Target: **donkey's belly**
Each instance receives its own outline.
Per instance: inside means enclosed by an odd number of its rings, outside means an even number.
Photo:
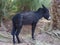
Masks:
[[[23,25],[29,25],[33,23],[33,20],[30,20],[26,19],[28,20],[23,20],[22,24],[23,22]]]
[[[22,25],[32,25],[30,24],[35,23],[39,20],[37,20],[33,18],[34,19],[30,18],[32,19],[24,19],[22,23],[24,24]]]

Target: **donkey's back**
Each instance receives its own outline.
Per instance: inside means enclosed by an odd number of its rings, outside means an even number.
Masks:
[[[33,22],[37,22],[38,18],[37,16],[39,15],[37,13],[33,11],[31,11],[27,12],[17,13],[13,18],[14,23],[19,24],[17,23],[22,23],[24,25],[32,24]]]

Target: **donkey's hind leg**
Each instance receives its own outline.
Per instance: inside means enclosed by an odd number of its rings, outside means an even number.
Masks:
[[[16,41],[15,43],[15,37],[16,27],[15,29],[14,25],[11,33],[13,37],[13,42],[15,45]]]
[[[20,15],[18,18],[18,19],[17,23],[18,21],[17,25],[16,36],[18,43],[20,43],[19,36],[18,38],[20,31],[21,33],[22,24],[23,18],[24,17]]]
[[[18,43],[22,42],[20,41],[18,36],[19,36],[20,31],[21,32],[22,25],[18,27],[16,32],[16,36]]]

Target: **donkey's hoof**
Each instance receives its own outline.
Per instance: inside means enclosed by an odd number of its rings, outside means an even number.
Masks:
[[[18,41],[18,43],[23,43],[20,41]]]
[[[14,44],[17,42],[13,41],[13,45]]]
[[[35,40],[35,38],[31,38],[34,40]]]
[[[14,42],[13,42],[13,45],[17,44]]]
[[[35,40],[34,38],[33,40]]]
[[[18,42],[18,44],[20,43],[22,42]]]

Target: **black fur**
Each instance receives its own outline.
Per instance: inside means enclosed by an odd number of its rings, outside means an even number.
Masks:
[[[25,25],[31,25],[32,27],[32,39],[34,39],[34,34],[36,25],[40,18],[41,19],[43,17],[48,20],[48,19],[50,15],[49,14],[49,10],[43,5],[41,6],[44,8],[40,8],[36,11],[30,11],[26,12],[18,13],[14,16],[12,20],[13,24],[12,34],[13,38],[13,43],[15,43],[15,35],[19,44],[20,42],[19,37],[18,36],[21,31],[22,26]]]

